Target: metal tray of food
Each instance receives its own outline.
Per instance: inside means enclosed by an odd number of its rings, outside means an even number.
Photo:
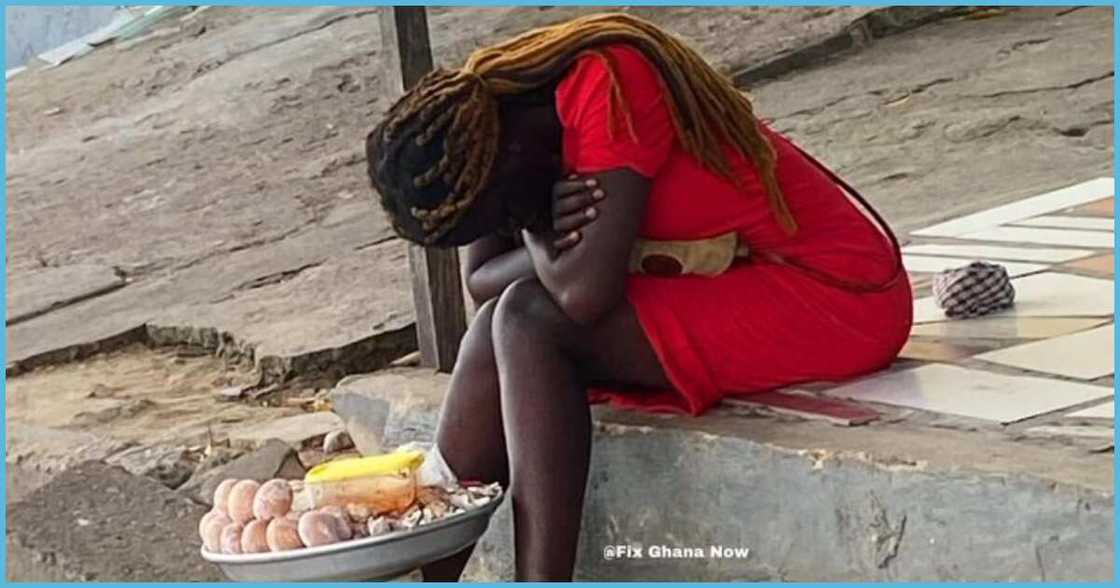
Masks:
[[[210,553],[202,549],[202,557],[218,566],[229,579],[244,582],[358,581],[388,580],[402,576],[426,564],[454,554],[476,542],[487,529],[491,516],[504,498],[504,492],[485,505],[412,529],[396,531],[382,535],[283,552],[233,555]]]

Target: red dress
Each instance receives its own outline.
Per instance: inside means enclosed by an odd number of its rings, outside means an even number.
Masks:
[[[882,284],[897,271],[896,251],[884,235],[849,198],[846,192],[775,131],[765,129],[778,154],[777,179],[799,229],[792,237],[776,223],[754,165],[729,149],[734,171],[745,187],[738,187],[711,172],[681,148],[663,96],[663,84],[655,67],[636,49],[618,44],[605,49],[616,69],[617,81],[632,118],[632,130],[619,125],[610,105],[611,78],[602,56],[582,56],[570,69],[556,91],[557,110],[564,129],[564,157],[568,169],[584,174],[626,167],[652,180],[647,213],[639,234],[644,238],[664,240],[700,239],[736,230],[754,253],[773,252],[824,273],[847,280]],[[911,289],[905,276],[888,289],[877,293],[858,293],[818,279],[795,267],[751,259],[716,277],[658,277],[631,275],[626,295],[675,390],[663,391],[633,390],[591,390],[591,399],[634,408],[699,414],[718,403],[723,396],[763,391],[813,380],[841,380],[873,372],[889,365],[907,340],[912,320]]]

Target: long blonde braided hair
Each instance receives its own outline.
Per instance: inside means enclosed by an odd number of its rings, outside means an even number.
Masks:
[[[628,15],[615,13],[592,15],[528,32],[500,44],[474,51],[460,70],[433,70],[392,107],[366,141],[371,154],[370,175],[388,210],[399,210],[388,202],[378,165],[393,165],[393,151],[399,151],[404,126],[414,130],[413,142],[421,148],[442,135],[442,156],[427,169],[412,178],[412,189],[424,190],[441,181],[447,193],[435,207],[408,206],[407,213],[421,225],[424,235],[422,242],[431,244],[450,231],[486,188],[498,154],[500,132],[499,101],[502,97],[529,93],[555,82],[578,57],[592,53],[603,58],[613,79],[618,76],[607,54],[596,50],[607,44],[626,44],[639,50],[659,71],[667,93],[666,102],[682,148],[711,171],[739,185],[741,179],[734,177],[723,147],[731,145],[755,164],[766,192],[768,203],[779,224],[792,234],[797,227],[782,196],[775,175],[775,152],[762,132],[749,99],[682,42],[647,21]],[[619,117],[633,134],[629,110],[616,81],[611,98],[612,117]],[[401,233],[398,218],[393,223]]]

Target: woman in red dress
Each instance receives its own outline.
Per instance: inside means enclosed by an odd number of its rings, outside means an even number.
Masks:
[[[701,414],[729,394],[747,394],[813,380],[843,380],[884,368],[898,355],[911,327],[911,294],[894,237],[880,218],[834,175],[755,118],[749,101],[691,50],[650,23],[619,14],[588,17],[531,32],[497,46],[476,51],[461,70],[433,72],[401,99],[366,139],[370,179],[399,235],[432,246],[467,246],[467,287],[481,307],[462,343],[437,432],[436,449],[459,479],[494,480],[509,486],[514,518],[517,577],[534,580],[569,579],[574,565],[591,443],[588,397],[638,409]],[[469,550],[423,568],[426,580],[457,579]]]

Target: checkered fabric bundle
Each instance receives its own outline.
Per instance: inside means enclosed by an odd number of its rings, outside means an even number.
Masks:
[[[940,308],[951,318],[964,318],[977,317],[1010,307],[1014,304],[1015,292],[1006,269],[1000,265],[980,261],[976,261],[966,266],[941,272],[933,278],[933,293]]]

